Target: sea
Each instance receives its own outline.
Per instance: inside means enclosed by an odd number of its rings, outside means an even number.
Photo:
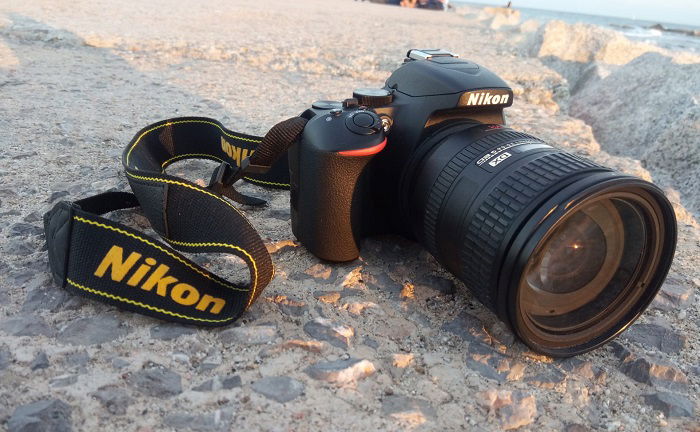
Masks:
[[[700,23],[696,26],[680,24],[639,20],[631,18],[625,18],[593,15],[528,8],[514,7],[521,12],[521,22],[532,19],[545,23],[554,20],[559,20],[569,23],[575,23],[580,22],[597,25],[606,28],[612,29],[622,33],[631,40],[649,43],[674,51],[690,51],[700,54]],[[488,7],[485,5],[453,0],[449,3],[455,7],[462,5],[478,8]],[[696,33],[694,35],[686,33]]]

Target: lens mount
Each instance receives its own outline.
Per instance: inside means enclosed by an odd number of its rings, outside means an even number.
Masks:
[[[605,343],[630,326],[646,308],[660,288],[671,264],[676,240],[675,214],[663,193],[654,185],[636,178],[614,173],[602,173],[579,180],[555,194],[521,227],[510,248],[503,266],[506,270],[501,279],[498,303],[504,306],[511,325],[525,343],[536,350],[554,356],[569,356],[588,351]]]

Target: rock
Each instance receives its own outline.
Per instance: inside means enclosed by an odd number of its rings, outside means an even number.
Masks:
[[[676,417],[693,417],[694,413],[694,407],[693,402],[684,396],[679,394],[666,392],[659,392],[654,394],[644,395],[644,399],[647,404],[660,411],[662,411],[667,418]]]
[[[341,293],[337,291],[315,291],[314,295],[318,300],[324,303],[333,304],[337,302],[341,297]]]
[[[257,345],[265,344],[274,341],[277,336],[277,330],[275,326],[271,325],[262,325],[258,326],[245,326],[230,328],[219,333],[219,340],[225,344],[234,344]]]
[[[130,374],[127,378],[127,383],[142,393],[151,396],[161,398],[166,398],[174,396],[182,392],[181,379],[180,375],[156,363],[149,362],[144,365],[142,370]]]
[[[393,354],[389,362],[388,369],[390,373],[394,379],[398,379],[402,377],[407,367],[414,363],[414,355],[409,353],[407,354],[401,353],[397,353]]]
[[[114,386],[104,386],[99,388],[96,392],[92,393],[93,397],[100,402],[103,407],[110,413],[114,415],[122,415],[126,414],[127,409],[133,400],[124,389]]]
[[[116,369],[122,369],[128,367],[131,363],[121,358],[115,357],[117,358],[113,358],[111,362],[112,366]]]
[[[103,314],[98,316],[78,318],[74,320],[61,330],[57,337],[59,342],[75,345],[91,345],[111,342],[128,334],[130,330],[124,323],[112,314]]]
[[[504,323],[499,320],[495,320],[488,328],[487,331],[489,335],[499,343],[507,347],[511,347],[514,343],[516,339],[513,333]]]
[[[267,297],[266,300],[277,304],[281,312],[287,315],[294,316],[303,316],[308,310],[308,306],[304,302],[296,300],[290,299],[284,295],[280,295],[272,297]]]
[[[485,330],[483,324],[479,319],[465,311],[463,311],[451,321],[445,323],[441,328],[443,330],[454,334],[467,342],[475,342],[484,343],[487,345],[491,345],[491,337]]]
[[[361,277],[363,282],[371,289],[382,291],[391,294],[400,294],[403,289],[403,284],[395,281],[382,269],[378,267],[364,267],[361,271]]]
[[[700,212],[700,179],[695,173],[700,162],[700,154],[697,150],[697,144],[700,140],[700,106],[695,102],[700,88],[700,76],[697,72],[697,64],[681,64],[672,57],[649,52],[616,69],[603,79],[585,86],[571,99],[570,114],[584,121],[591,126],[602,149],[612,154],[620,154],[638,159],[649,169],[668,173],[673,180],[673,187],[682,193],[684,207],[693,212]],[[665,116],[658,113],[670,113]],[[640,92],[639,88],[647,89]]]
[[[571,375],[585,378],[591,381],[595,381],[600,383],[604,383],[607,373],[599,367],[593,365],[591,361],[586,361],[573,357],[558,361],[559,366],[565,371]]]
[[[311,377],[317,380],[325,381],[340,386],[350,385],[373,374],[376,370],[374,365],[370,361],[351,358],[326,362],[319,362],[307,367],[304,371]]]
[[[669,276],[654,300],[651,307],[667,311],[687,308],[692,303],[694,295],[694,289],[691,284],[685,283],[678,278]]]
[[[7,349],[3,347],[0,347],[0,371],[1,371],[7,368],[12,361],[12,357],[11,352]]]
[[[383,415],[390,417],[410,427],[414,427],[436,418],[436,411],[428,401],[421,399],[413,398],[401,395],[390,395],[383,398],[381,408]]]
[[[477,393],[477,403],[496,415],[502,428],[506,430],[516,429],[529,424],[533,422],[537,414],[536,402],[534,396],[517,391],[489,389],[489,390]]]
[[[303,383],[287,376],[272,376],[263,378],[257,381],[252,385],[252,389],[256,392],[261,394],[266,397],[281,403],[289,402],[304,394],[305,387]]]
[[[163,340],[173,340],[179,338],[180,336],[193,334],[197,331],[195,328],[179,324],[163,323],[151,327],[150,332],[150,337],[154,339]]]
[[[210,371],[222,364],[223,358],[221,352],[217,350],[209,351],[209,354],[200,362],[199,366],[199,370],[202,372]]]
[[[415,290],[428,290],[438,295],[450,295],[455,293],[455,285],[453,281],[449,279],[433,275],[423,275],[415,284]]]
[[[261,351],[260,356],[264,358],[269,357],[274,354],[293,349],[300,349],[308,352],[317,354],[323,352],[326,346],[323,342],[315,341],[290,340],[268,348],[264,348]]]
[[[77,382],[78,376],[73,374],[67,374],[52,378],[49,382],[51,387],[64,387],[69,386]]]
[[[0,330],[12,336],[34,336],[43,335],[47,336],[52,334],[52,331],[41,317],[33,315],[18,315],[5,320],[0,323]]]
[[[230,375],[232,376],[221,377],[217,376],[193,388],[194,391],[204,392],[208,391],[229,390],[237,387],[241,387],[242,383],[241,377],[237,375]]]
[[[657,324],[636,324],[623,333],[623,337],[631,342],[635,342],[650,348],[655,348],[662,352],[669,354],[678,354],[685,346],[687,337],[679,333],[666,326]]]
[[[363,344],[373,349],[378,349],[379,345],[379,343],[375,340],[369,337],[365,336],[363,340]]]
[[[623,373],[636,381],[657,387],[669,389],[685,389],[688,385],[687,377],[677,368],[673,365],[662,360],[651,357],[638,357],[631,355],[621,364],[620,368]]]
[[[35,431],[39,432],[43,431],[50,432],[68,432],[72,430],[72,411],[71,407],[61,400],[55,399],[46,399],[17,407],[7,422],[7,428],[8,432],[31,432]]]
[[[49,361],[47,356],[44,351],[39,351],[36,355],[32,361],[29,368],[33,371],[41,369],[49,368]]]
[[[63,364],[69,369],[79,369],[83,368],[89,363],[90,357],[86,350],[81,350],[79,351],[73,352],[66,354],[62,361]]]
[[[42,309],[46,309],[50,311],[56,311],[67,301],[73,297],[65,290],[52,286],[48,287],[42,285],[29,290],[22,306],[22,312],[28,312],[37,311]],[[50,285],[49,278],[45,278],[45,283]]]
[[[553,389],[566,381],[566,375],[553,367],[548,367],[545,371],[532,376],[526,378],[524,382],[543,388],[549,389]]]
[[[313,321],[310,321],[305,324],[303,328],[306,333],[315,339],[325,341],[336,347],[347,349],[354,336],[354,329],[351,327],[346,325],[336,324],[327,319],[322,318],[318,318]]]
[[[9,232],[9,236],[14,237],[22,237],[39,235],[43,233],[43,228],[38,226],[26,223],[20,222],[21,223],[16,223],[10,227]]]
[[[190,430],[198,432],[222,432],[229,431],[233,416],[232,409],[228,408],[218,409],[212,413],[202,414],[175,413],[167,415],[164,420],[165,424],[175,430]]]
[[[469,357],[466,362],[466,366],[483,377],[500,382],[520,380],[523,376],[526,365],[520,362],[513,362],[509,359],[498,355],[491,355],[486,357],[482,357],[477,360]]]
[[[322,263],[318,263],[310,267],[304,271],[305,274],[310,276],[315,279],[319,279],[323,281],[329,281],[331,278],[333,272],[333,268],[327,265]]]

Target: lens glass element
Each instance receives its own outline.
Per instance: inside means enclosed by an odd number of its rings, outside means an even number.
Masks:
[[[588,203],[563,218],[545,235],[528,261],[521,283],[519,299],[521,308],[536,331],[561,334],[583,331],[587,328],[607,326],[603,321],[616,315],[615,310],[635,297],[629,285],[639,266],[647,239],[643,214],[634,202],[619,198],[605,198]]]

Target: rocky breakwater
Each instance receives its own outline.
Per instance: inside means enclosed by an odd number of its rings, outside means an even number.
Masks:
[[[525,53],[540,59],[544,64],[556,71],[568,82],[570,98],[559,101],[561,108],[591,126],[596,139],[608,153],[636,158],[649,170],[656,181],[663,185],[672,183],[680,193],[683,205],[696,215],[700,214],[700,178],[698,171],[700,164],[700,56],[690,53],[665,50],[654,45],[630,41],[620,33],[587,24],[567,24],[556,20],[541,27],[526,41]]]

